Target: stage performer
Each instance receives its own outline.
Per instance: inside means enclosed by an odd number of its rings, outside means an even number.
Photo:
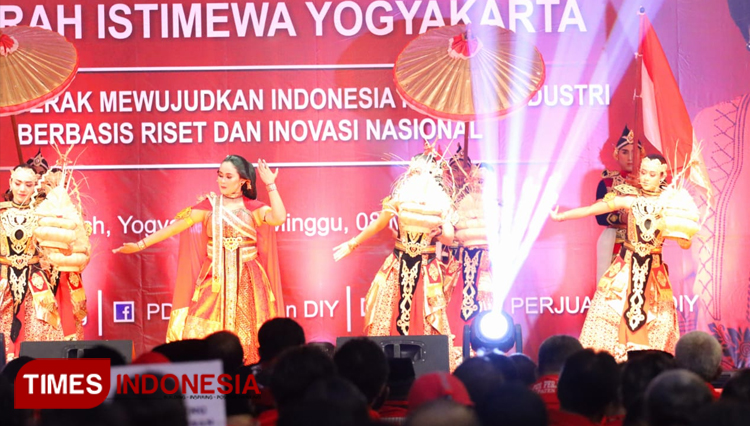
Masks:
[[[258,160],[258,173],[268,192],[270,207],[257,200],[256,171],[252,164],[242,157],[230,154],[221,162],[217,179],[220,194],[211,193],[195,206],[186,208],[178,214],[174,223],[135,243],[127,243],[114,251],[122,253],[135,253],[189,229],[181,236],[178,263],[178,274],[166,341],[203,337],[220,330],[228,330],[237,334],[244,348],[245,364],[258,362],[257,333],[262,324],[272,318],[284,315],[274,228],[286,221],[286,211],[275,182],[279,170],[272,172],[264,160]]]
[[[334,259],[338,261],[352,252],[361,244],[388,226],[392,217],[397,216],[399,234],[393,251],[386,259],[377,273],[366,296],[365,317],[365,334],[369,336],[412,335],[446,335],[451,336],[447,317],[443,267],[436,255],[436,244],[438,240],[447,245],[451,245],[454,230],[449,220],[452,205],[443,171],[447,167],[441,155],[426,144],[425,152],[412,158],[408,170],[397,180],[390,196],[383,201],[379,217],[373,221],[358,235],[349,241],[334,248]]]
[[[661,191],[667,174],[667,163],[661,155],[652,154],[642,159],[639,177],[641,190],[626,184],[617,186],[604,199],[589,206],[558,213],[557,207],[550,213],[553,220],[560,221],[623,210],[628,212],[626,240],[618,256],[600,280],[584,324],[580,339],[583,346],[610,352],[619,361],[626,360],[628,350],[656,349],[674,353],[674,348],[679,336],[679,325],[667,268],[663,262],[661,254],[664,238],[668,236],[668,212],[687,208],[694,209],[697,217],[697,208],[689,194],[685,193],[687,200],[674,197],[675,190]],[[689,245],[689,241],[683,240],[679,243],[684,249]]]
[[[627,226],[627,211],[615,211],[596,215],[596,220],[599,225],[606,227],[600,235],[597,245],[597,279],[601,278],[618,254],[625,239],[625,234]],[[604,170],[596,191],[596,200],[600,201],[617,186],[625,183],[633,168],[632,163],[633,159],[632,152],[634,145],[634,132],[626,125],[614,149],[613,156],[621,170]],[[639,139],[638,146],[641,157],[645,156],[645,151]]]
[[[462,344],[463,326],[467,324],[480,312],[493,309],[493,283],[488,250],[488,236],[499,234],[500,211],[498,201],[494,200],[490,203],[485,203],[484,180],[492,175],[487,166],[472,164],[460,148],[450,161],[454,185],[454,203],[458,218],[455,227],[455,237],[453,245],[447,249],[448,257],[446,270],[447,292],[449,299],[449,316],[451,328],[456,335],[454,342],[459,348]]]
[[[18,356],[22,341],[54,341],[83,339],[83,320],[86,316],[86,300],[80,274],[88,263],[90,257],[89,230],[84,224],[80,206],[73,204],[67,191],[69,186],[74,184],[72,179],[47,183],[48,194],[41,194],[39,179],[45,179],[47,171],[47,162],[40,163],[41,154],[33,159],[12,169],[9,188],[0,204],[0,331],[4,334],[6,359],[10,360]]]

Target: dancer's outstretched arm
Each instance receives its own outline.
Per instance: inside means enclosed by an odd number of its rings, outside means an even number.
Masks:
[[[604,199],[600,200],[589,206],[580,207],[563,212],[559,212],[559,206],[556,206],[550,213],[550,217],[556,221],[562,221],[575,219],[612,212],[613,211],[625,209],[629,209],[631,204],[635,197],[631,196],[616,196],[610,200]]]
[[[333,249],[334,253],[334,260],[337,261],[348,255],[359,245],[387,227],[391,219],[394,215],[394,212],[387,210],[382,210],[377,219],[369,223],[367,227],[355,237],[345,243],[341,244]]]
[[[113,253],[118,253],[129,254],[141,251],[148,247],[158,243],[182,232],[197,222],[202,222],[208,212],[203,210],[192,209],[190,215],[184,218],[180,219],[152,234],[135,243],[125,243],[120,247],[113,250]]]

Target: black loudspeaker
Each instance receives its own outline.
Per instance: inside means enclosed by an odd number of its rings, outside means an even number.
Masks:
[[[28,356],[36,359],[55,358],[79,358],[83,356],[83,350],[98,346],[105,346],[113,349],[120,353],[125,359],[126,363],[130,364],[133,357],[133,340],[85,340],[83,341],[48,341],[44,342],[30,341],[21,342],[19,356]]]
[[[442,335],[437,335],[433,336],[386,336],[382,337],[368,336],[367,338],[372,340],[379,344],[386,354],[387,358],[402,358],[411,359],[413,364],[416,377],[430,372],[441,371],[449,372],[450,368],[449,357],[448,336]],[[356,337],[338,337],[336,342],[338,347]]]

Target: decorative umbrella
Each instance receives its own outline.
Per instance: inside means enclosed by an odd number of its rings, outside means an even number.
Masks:
[[[16,141],[19,160],[23,162],[18,139],[15,115],[32,109],[58,96],[69,87],[78,69],[78,56],[75,47],[62,36],[55,32],[35,27],[17,26],[0,29],[0,116],[11,115]]]
[[[481,119],[504,117],[513,111],[526,105],[541,87],[545,78],[545,66],[541,55],[535,46],[517,37],[514,32],[500,27],[488,26],[475,27],[464,25],[456,25],[433,29],[411,41],[400,54],[395,63],[394,74],[397,91],[410,107],[433,118],[465,122]],[[468,140],[468,127],[465,132],[465,145]]]

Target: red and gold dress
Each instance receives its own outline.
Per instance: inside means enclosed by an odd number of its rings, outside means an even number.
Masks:
[[[679,336],[679,324],[666,265],[662,261],[662,248],[664,241],[663,218],[664,206],[659,197],[646,196],[626,184],[614,189],[627,195],[637,195],[631,206],[628,218],[626,241],[617,257],[600,280],[584,324],[580,339],[582,346],[610,352],[619,362],[627,359],[627,352],[633,350],[655,349],[674,353],[674,348]]]
[[[365,333],[370,336],[411,335],[451,335],[447,317],[444,284],[443,268],[436,256],[436,241],[430,235],[432,229],[425,228],[418,230],[409,223],[410,213],[401,203],[388,199],[384,204],[384,210],[395,211],[398,216],[399,236],[392,253],[388,256],[376,275],[366,296]],[[434,223],[433,228],[439,227],[443,220],[438,214]]]
[[[39,227],[40,219],[34,208],[27,205],[19,205],[9,201],[0,203],[0,330],[5,336],[5,351],[7,359],[11,359],[19,355],[21,343],[25,341],[44,341],[77,340],[83,339],[83,329],[82,322],[86,315],[86,300],[79,271],[61,271],[52,267],[39,249],[37,239],[34,235],[35,230]]]
[[[178,219],[189,217],[192,209],[204,210],[208,212],[203,222],[195,224],[181,234],[178,264],[178,275],[166,341],[204,337],[217,331],[228,330],[238,335],[243,346],[246,364],[259,361],[257,335],[258,329],[267,320],[284,315],[274,229],[263,222],[265,204],[244,198],[244,206],[236,209],[227,209],[223,206],[222,197],[210,194],[203,202],[178,214]]]

